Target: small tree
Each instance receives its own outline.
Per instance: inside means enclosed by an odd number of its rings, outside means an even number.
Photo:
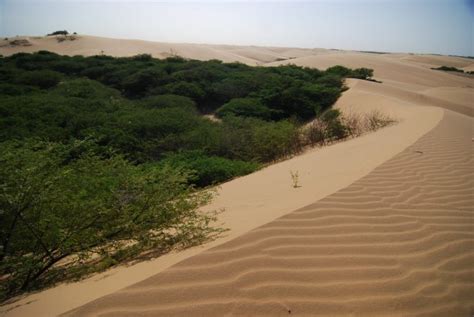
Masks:
[[[353,78],[355,78],[367,80],[373,77],[373,71],[372,69],[364,68],[357,68],[359,69],[354,69],[348,77]]]
[[[60,30],[53,32],[49,34],[46,35],[48,36],[63,35],[67,35],[69,34],[68,31],[64,30]]]
[[[57,280],[66,277],[69,270],[84,271],[92,254],[100,255],[93,264],[100,264],[102,259],[109,259],[109,263],[135,256],[145,250],[154,249],[162,252],[176,245],[185,247],[199,243],[208,238],[214,230],[208,227],[213,215],[196,212],[197,208],[208,202],[212,195],[208,191],[195,192],[188,184],[188,172],[164,166],[141,168],[132,165],[121,157],[112,153],[96,155],[94,142],[76,142],[71,145],[64,145],[23,140],[21,144],[13,142],[3,143],[0,158],[0,274],[0,299],[22,291],[44,285],[52,275]]]

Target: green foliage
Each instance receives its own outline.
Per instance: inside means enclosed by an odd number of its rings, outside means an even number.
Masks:
[[[56,31],[49,34],[47,34],[47,36],[60,35],[68,35],[69,33],[68,31],[64,30],[58,30],[60,31]]]
[[[364,68],[360,68],[352,70],[343,66],[338,65],[329,68],[325,71],[328,73],[336,75],[340,77],[354,78],[367,80],[371,78],[373,75],[373,71],[372,69]]]
[[[77,270],[85,265],[92,254],[100,255],[93,261],[103,268],[113,263],[104,263],[99,259],[128,258],[149,249],[163,251],[176,246],[186,247],[203,241],[216,231],[208,226],[213,216],[195,210],[210,200],[210,193],[203,191],[196,192],[188,185],[190,174],[182,169],[173,168],[167,165],[139,167],[132,165],[122,157],[111,152],[98,154],[98,146],[89,141],[77,142],[66,145],[27,140],[22,142],[3,142],[0,157],[0,244],[0,273],[2,277],[0,283],[1,299],[21,291],[37,287],[66,276],[71,269]],[[58,263],[65,259],[64,264]]]
[[[326,139],[332,140],[336,140],[345,138],[349,134],[346,127],[341,120],[341,114],[339,110],[335,109],[332,109],[327,111],[323,114],[321,118],[324,123],[326,123]]]
[[[362,79],[366,79],[364,80],[370,79],[373,75],[373,71],[372,69],[364,68],[357,68],[359,69],[354,69],[351,74],[347,77]]]
[[[199,85],[195,83],[181,82],[174,82],[161,87],[154,90],[153,93],[161,93],[161,92],[165,93],[178,95],[188,97],[196,101],[200,100],[205,96],[205,92]]]
[[[29,93],[35,91],[35,88],[28,86],[17,85],[8,83],[0,83],[0,95],[14,96],[18,96]]]
[[[143,95],[146,91],[155,86],[158,82],[160,76],[164,76],[164,73],[153,69],[145,69],[138,72],[127,78],[123,81],[122,86],[124,90],[126,95],[132,96],[136,96]]]
[[[48,70],[39,70],[37,71],[30,71],[22,73],[18,78],[17,82],[21,84],[35,86],[44,89],[50,88],[55,86],[59,83],[61,79],[61,75],[57,72]]]
[[[139,54],[132,57],[132,59],[136,61],[147,62],[152,60],[152,55],[148,54]]]
[[[220,141],[222,154],[237,159],[246,161],[269,162],[277,160],[291,155],[300,151],[301,147],[299,140],[298,126],[288,121],[270,122],[260,120],[253,118],[244,118],[240,117],[226,116],[224,119],[225,124],[223,127]]]
[[[450,71],[459,72],[464,73],[464,70],[456,68],[456,67],[445,66],[441,66],[436,68],[432,68],[433,70]]]
[[[139,101],[140,105],[146,108],[180,108],[192,111],[196,111],[196,103],[191,99],[187,97],[183,96],[170,94],[164,95],[156,95],[144,98]]]
[[[215,112],[218,117],[223,117],[229,115],[259,118],[265,120],[269,120],[272,115],[272,111],[267,107],[260,103],[259,99],[253,98],[235,98],[225,104]]]
[[[194,177],[190,178],[192,183],[198,186],[203,187],[226,181],[236,177],[245,175],[254,172],[259,168],[259,164],[251,162],[247,162],[238,160],[232,160],[216,156],[208,156],[202,151],[197,150],[195,151],[189,151],[174,153],[166,156],[166,157],[162,162],[171,166],[193,171],[195,172]]]
[[[287,121],[282,121],[274,123],[266,124],[261,124],[254,128],[254,132],[252,137],[252,146],[254,151],[254,155],[258,161],[263,162],[273,161],[277,159],[287,157],[293,155],[301,150],[301,145],[299,141],[299,133],[297,127],[293,124]]]
[[[114,89],[108,87],[96,81],[91,80],[82,78],[67,81],[62,83],[55,88],[54,92],[64,97],[73,98],[71,97],[86,99],[99,99],[104,100],[117,99],[121,98],[120,92]]]
[[[326,72],[330,74],[336,75],[340,77],[346,77],[350,75],[351,75],[351,69],[348,68],[343,66],[337,65],[326,69]]]

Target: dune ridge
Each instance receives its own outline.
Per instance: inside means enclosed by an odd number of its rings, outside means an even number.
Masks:
[[[283,216],[229,242],[188,259],[153,277],[69,312],[64,316],[155,316],[161,314],[169,316],[193,315],[198,316],[286,316],[290,312],[302,316],[326,315],[337,316],[467,316],[473,309],[474,275],[472,246],[474,242],[473,204],[474,194],[473,144],[471,140],[471,119],[448,111],[438,126],[405,150],[346,188],[317,202]]]

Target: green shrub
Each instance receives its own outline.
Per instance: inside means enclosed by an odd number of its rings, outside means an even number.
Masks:
[[[179,95],[183,96],[188,97],[196,101],[198,101],[203,98],[205,94],[204,90],[200,88],[200,86],[194,83],[182,82],[175,82],[166,85],[155,90],[151,92],[152,94],[159,93]]]
[[[195,102],[191,99],[187,97],[183,96],[170,94],[164,95],[156,95],[144,98],[140,100],[140,105],[147,108],[180,108],[185,109],[191,111],[196,111],[196,106]]]
[[[373,71],[372,69],[364,68],[359,68],[351,71],[351,74],[347,77],[354,78],[363,79],[365,80],[370,79],[373,75]]]
[[[340,76],[336,74],[327,74],[323,76],[322,76],[316,80],[316,83],[327,87],[333,87],[342,88],[343,86],[343,77]]]
[[[63,82],[54,89],[54,92],[66,97],[71,97],[89,99],[100,99],[105,100],[113,98],[117,99],[121,98],[120,92],[114,89],[108,87],[96,81],[91,80],[87,79],[76,79]]]
[[[174,167],[182,168],[196,172],[193,177],[190,179],[192,183],[200,187],[203,187],[230,180],[236,177],[245,175],[254,172],[259,168],[259,164],[250,162],[246,162],[238,160],[232,160],[216,156],[208,156],[203,152],[198,150],[194,151],[180,152],[168,155],[162,162],[164,164],[168,164]]]
[[[124,79],[121,85],[124,90],[125,94],[131,96],[137,96],[142,95],[146,92],[151,88],[157,85],[161,76],[165,76],[165,72],[152,69],[146,69],[138,72]]]
[[[188,184],[189,176],[187,172],[167,166],[136,167],[117,155],[109,152],[105,157],[95,152],[96,145],[86,142],[77,142],[67,146],[33,141],[3,143],[0,156],[0,201],[2,220],[0,224],[0,274],[0,300],[26,290],[37,288],[68,277],[70,271],[80,272],[80,268],[95,264],[99,270],[116,262],[106,260],[119,254],[121,259],[133,257],[148,249],[163,252],[177,246],[184,247],[201,243],[218,231],[209,227],[209,222],[214,219],[212,215],[196,212],[198,208],[209,201],[211,193],[203,191],[195,192]],[[92,262],[87,262],[93,254],[100,256]],[[61,260],[67,258],[66,264],[58,265]]]
[[[25,86],[12,84],[8,83],[0,83],[0,95],[17,96],[30,93],[35,91],[35,89],[29,86]]]
[[[258,162],[270,162],[278,159],[287,157],[299,152],[302,148],[301,147],[298,128],[293,124],[287,121],[282,121],[273,123],[260,124],[254,128],[251,143],[252,141],[252,155]]]
[[[49,34],[47,34],[47,36],[62,35],[68,35],[69,33],[68,31],[64,30],[58,30],[60,31],[55,31]]]
[[[153,57],[152,56],[151,54],[138,54],[136,55],[131,57],[131,59],[136,61],[147,62],[151,61]]]
[[[464,71],[464,70],[456,68],[457,67],[443,66],[439,66],[441,67],[433,68],[431,69],[445,71],[450,71],[459,72],[463,73]]]
[[[294,124],[288,121],[269,122],[252,118],[225,116],[220,137],[220,142],[221,148],[220,155],[239,160],[261,162],[259,163],[269,162],[298,153],[301,149],[301,145],[299,141],[299,136],[298,127]]]
[[[63,61],[59,61],[52,63],[52,69],[54,70],[68,75],[77,74],[81,73],[83,70],[87,68],[87,64],[82,62],[71,60],[65,60]]]
[[[348,136],[348,131],[346,127],[341,120],[341,114],[339,110],[335,109],[332,109],[325,112],[321,117],[322,121],[326,123],[326,139],[333,140],[337,140],[342,139]]]
[[[271,119],[272,112],[269,108],[265,106],[256,98],[235,98],[225,104],[215,112],[218,117],[223,117],[227,115],[230,115],[246,117],[252,117],[267,120]]]
[[[373,75],[373,71],[372,69],[364,68],[360,68],[352,70],[343,66],[338,65],[329,68],[325,71],[328,73],[336,75],[342,78],[346,77],[349,78],[354,78],[363,79],[365,80],[370,79]]]
[[[39,70],[37,71],[31,71],[25,72],[18,77],[18,83],[27,85],[36,86],[42,89],[50,88],[56,86],[60,82],[61,78],[60,73],[54,71],[46,70]]]
[[[336,75],[340,77],[346,77],[350,75],[351,75],[352,71],[348,68],[340,65],[335,65],[337,66],[330,67],[326,69],[326,71],[327,73]]]

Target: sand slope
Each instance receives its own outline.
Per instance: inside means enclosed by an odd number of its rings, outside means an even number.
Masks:
[[[84,306],[66,315],[71,316],[158,316],[204,316],[245,315],[286,316],[290,313],[300,316],[467,316],[473,307],[474,280],[473,253],[474,234],[473,211],[474,162],[471,135],[471,120],[449,111],[436,128],[404,151],[352,185],[318,202],[293,212],[221,246],[184,261],[168,270],[149,279]]]

